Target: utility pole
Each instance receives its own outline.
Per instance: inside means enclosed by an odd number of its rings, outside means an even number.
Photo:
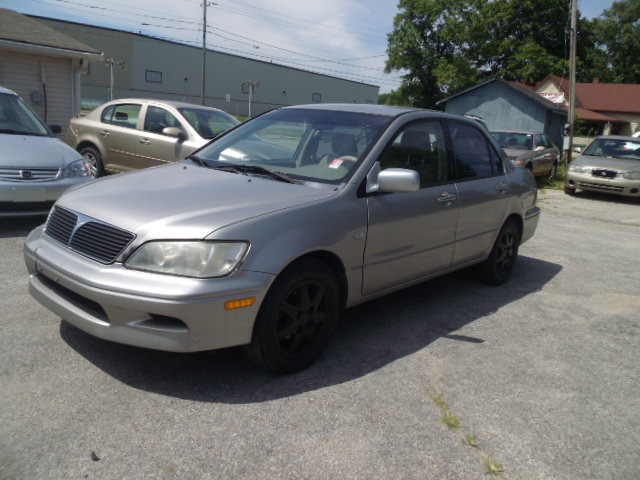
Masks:
[[[570,93],[569,104],[568,123],[569,123],[567,159],[567,163],[571,162],[573,143],[573,139],[575,128],[576,88],[576,54],[577,32],[577,4],[578,0],[571,0],[571,26],[570,49]]]
[[[108,95],[108,101],[113,100],[114,80],[114,65],[119,66],[117,67],[123,68],[125,61],[117,61],[113,58],[109,58],[105,60],[105,66],[109,67],[110,73],[110,79]]]
[[[207,1],[203,0],[203,20],[202,53],[202,71],[201,94],[201,103],[204,107],[205,103],[205,95],[206,73],[206,42],[207,24],[206,17]]]
[[[254,89],[260,86],[260,82],[255,81],[251,80],[248,80],[244,83],[249,86],[249,95],[248,114],[249,118],[252,118],[252,100]]]

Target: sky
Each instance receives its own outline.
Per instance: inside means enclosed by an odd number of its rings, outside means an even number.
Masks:
[[[397,0],[333,0],[311,1],[289,0],[217,0],[207,2],[207,47],[216,50],[380,86],[381,93],[396,89],[401,83],[400,72],[384,73],[384,64],[386,59],[387,35],[393,29],[393,19],[397,11]],[[202,0],[48,0],[2,0],[2,6],[23,13],[136,32],[198,46],[202,46]],[[590,18],[600,15],[614,0],[579,0],[579,8],[583,16]]]

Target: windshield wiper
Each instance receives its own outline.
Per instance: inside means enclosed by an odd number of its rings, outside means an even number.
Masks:
[[[217,170],[228,171],[241,174],[251,174],[266,175],[279,181],[295,184],[301,183],[282,172],[274,171],[260,166],[250,165],[228,164],[230,165],[224,165],[213,167],[211,167]]]
[[[186,159],[191,160],[197,163],[203,167],[207,168],[211,168],[211,166],[206,163],[202,158],[196,155],[190,155],[186,157]]]

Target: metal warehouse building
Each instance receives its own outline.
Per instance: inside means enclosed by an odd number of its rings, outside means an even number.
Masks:
[[[200,104],[201,100],[202,56],[201,48],[129,32],[40,17],[32,17],[43,23],[104,53],[105,62],[92,62],[81,80],[83,105],[94,107],[109,100],[110,70],[109,62],[113,61],[113,98],[138,97],[177,100]],[[246,81],[259,82],[252,95],[252,112],[256,114],[281,106],[319,102],[377,103],[379,86],[371,85],[310,72],[269,62],[208,50],[206,54],[206,72],[205,103],[237,115],[248,115],[249,87]]]

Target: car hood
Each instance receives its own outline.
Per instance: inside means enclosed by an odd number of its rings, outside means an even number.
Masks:
[[[591,167],[609,169],[621,171],[640,170],[640,160],[625,159],[609,157],[598,156],[582,155],[574,160],[575,163]]]
[[[0,166],[5,167],[38,168],[63,168],[71,162],[81,158],[78,152],[54,137],[8,134],[0,134],[0,145],[2,145],[2,153],[0,156]]]
[[[507,148],[503,147],[504,152],[506,153],[508,157],[512,158],[516,158],[525,155],[529,154],[532,152],[529,150],[517,149],[511,148]]]
[[[134,233],[142,240],[165,238],[169,239],[199,239],[222,227],[261,215],[330,197],[336,193],[334,189],[319,189],[300,184],[291,184],[269,179],[221,171],[183,163],[178,163],[165,166],[104,178],[76,188],[64,194],[58,201],[58,205],[105,222]]]

